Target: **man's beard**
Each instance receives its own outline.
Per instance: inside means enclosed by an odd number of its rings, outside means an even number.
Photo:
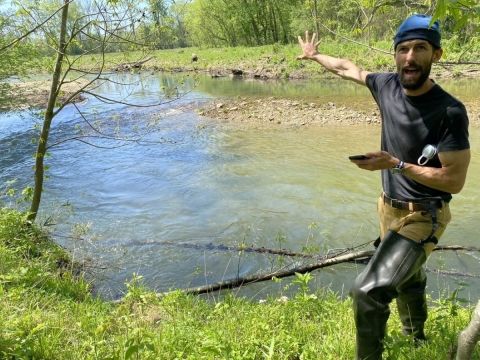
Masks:
[[[428,79],[430,74],[432,65],[429,62],[425,67],[415,64],[414,65],[420,73],[420,77],[416,80],[411,78],[406,77],[403,68],[397,67],[398,72],[400,77],[400,81],[404,89],[411,90],[416,90],[420,88]]]

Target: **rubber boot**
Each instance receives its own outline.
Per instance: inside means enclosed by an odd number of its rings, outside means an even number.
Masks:
[[[378,360],[382,359],[383,346],[382,342],[385,336],[386,324],[390,314],[389,305],[393,299],[398,297],[399,292],[408,281],[418,273],[426,260],[426,255],[422,245],[393,231],[389,230],[380,244],[374,255],[362,273],[357,277],[350,293],[353,298],[353,305],[355,321],[357,331],[356,360]]]
[[[416,345],[420,345],[422,341],[426,340],[424,332],[424,325],[427,319],[428,314],[425,290],[427,282],[427,277],[422,267],[420,270],[405,283],[402,286],[397,297],[396,301],[400,319],[402,323],[402,333],[406,336],[413,335]]]

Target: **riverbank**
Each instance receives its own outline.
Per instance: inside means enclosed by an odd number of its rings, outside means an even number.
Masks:
[[[355,339],[351,300],[325,289],[310,290],[308,284],[315,272],[281,280],[283,288],[296,287],[297,291],[287,297],[281,291],[257,302],[235,296],[233,292],[215,292],[203,297],[188,295],[176,290],[159,297],[145,286],[142,277],[135,274],[127,280],[124,301],[119,304],[102,301],[90,293],[90,282],[86,281],[82,274],[99,272],[93,264],[75,265],[67,252],[56,245],[34,224],[26,225],[26,215],[0,206],[0,296],[2,303],[0,310],[0,358],[17,359],[67,359],[71,360],[100,359],[233,359],[252,360],[260,358],[346,360],[353,358]],[[472,308],[458,306],[458,293],[445,293],[445,297],[431,302],[430,315],[426,325],[426,332],[430,341],[416,349],[412,339],[400,335],[400,321],[394,306],[389,321],[389,335],[386,341],[386,353],[395,358],[404,357],[414,360],[453,358],[458,332],[468,325]],[[478,347],[473,358],[480,356]]]
[[[228,77],[246,80],[270,81],[287,80],[291,81],[337,79],[339,78],[322,68],[315,62],[295,60],[301,51],[298,45],[293,44],[284,46],[271,45],[252,47],[218,48],[192,48],[157,50],[147,54],[132,52],[127,54],[119,53],[109,53],[104,57],[79,57],[77,66],[93,72],[92,65],[96,63],[103,64],[105,73],[143,72],[153,74],[161,72],[207,75],[213,78]],[[218,102],[202,111],[211,118],[255,126],[270,124],[303,126],[309,124],[378,124],[377,106],[372,102],[370,107],[360,109],[352,104],[343,104],[336,101],[324,104],[308,102],[307,107],[301,106],[304,101],[299,98],[292,102],[288,99],[263,100],[253,99],[231,99],[223,101],[223,106]],[[321,44],[320,51],[333,56],[350,59],[362,68],[377,72],[395,72],[390,43],[379,43],[375,45],[378,49],[369,46],[342,41]],[[437,79],[459,79],[480,77],[480,67],[476,64],[456,63],[461,56],[453,51],[446,51],[442,61],[432,66],[432,78]],[[11,95],[18,94],[16,103],[23,107],[45,108],[50,88],[50,81],[18,83]],[[63,84],[58,102],[61,103],[70,97],[83,84],[80,79],[75,82]],[[480,122],[478,100],[466,105],[470,115],[472,124]],[[80,93],[72,102],[82,101],[83,97]],[[45,69],[32,69],[34,74],[42,73]],[[313,114],[312,111],[320,111],[326,115]],[[237,113],[231,109],[241,109]],[[229,119],[225,119],[225,114],[229,114]],[[194,54],[196,61],[191,61]],[[242,117],[242,112],[249,114]]]
[[[133,57],[126,58],[120,54],[112,54],[108,58],[109,63],[108,67],[113,71],[129,71],[134,70],[174,72],[206,74],[213,77],[240,76],[246,79],[275,80],[283,79],[296,80],[305,80],[330,79],[338,77],[319,66],[316,62],[295,59],[301,52],[299,44],[293,44],[281,46],[277,44],[253,47],[213,48],[191,48],[156,50],[140,61],[132,61]],[[396,72],[392,49],[392,42],[381,42],[369,45],[345,41],[330,41],[326,40],[319,47],[319,51],[334,57],[349,59],[361,68],[374,72]],[[469,52],[458,53],[453,49],[446,48],[442,59],[432,67],[432,77],[446,79],[455,78],[480,78],[480,68],[473,51]]]

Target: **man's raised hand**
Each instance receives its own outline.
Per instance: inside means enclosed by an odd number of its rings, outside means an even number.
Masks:
[[[311,39],[310,41],[309,36],[308,29],[305,33],[305,43],[300,35],[299,37],[298,35],[298,40],[300,45],[302,49],[302,55],[297,56],[296,59],[299,60],[312,59],[315,55],[319,54],[318,49],[318,47],[321,42],[322,41],[315,42],[316,37],[316,33],[313,34]]]

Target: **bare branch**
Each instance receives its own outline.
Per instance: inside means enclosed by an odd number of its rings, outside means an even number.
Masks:
[[[346,37],[340,34],[339,34],[332,30],[328,27],[323,24],[324,23],[319,22],[320,25],[328,31],[336,36],[341,38],[349,42],[351,42],[379,52],[391,55],[393,55],[393,53],[387,51],[372,47],[372,46],[362,43]]]

